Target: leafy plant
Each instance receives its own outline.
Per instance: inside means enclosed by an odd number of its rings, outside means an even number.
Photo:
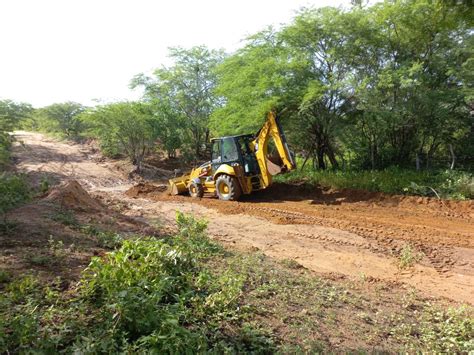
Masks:
[[[48,247],[50,255],[58,262],[62,261],[70,251],[70,249],[66,249],[62,240],[57,240],[52,237],[54,236],[50,236],[48,240]]]
[[[0,217],[2,217],[4,223],[6,223],[6,212],[15,207],[28,200],[31,196],[31,192],[29,187],[24,177],[20,175],[16,175],[0,174]]]
[[[73,227],[77,227],[79,223],[78,222],[72,211],[61,209],[51,217],[54,221],[62,223],[64,225]]]
[[[474,329],[473,307],[465,305],[455,308],[451,307],[446,310],[443,310],[427,302],[423,307],[420,312],[416,312],[416,323],[410,324],[401,323],[397,324],[393,327],[393,334],[406,342],[406,350],[413,352],[456,353],[471,353],[474,349],[474,343],[473,339]],[[412,338],[414,334],[417,338]]]
[[[39,190],[39,191],[41,194],[45,194],[49,189],[51,184],[50,183],[49,179],[45,177],[42,177],[40,181]]]
[[[424,255],[422,253],[416,252],[416,251],[410,244],[406,244],[401,251],[399,257],[399,261],[398,265],[399,269],[406,269],[413,266],[414,264],[418,262],[422,259]]]
[[[123,241],[123,237],[118,233],[111,231],[105,231],[101,230],[95,226],[90,224],[86,224],[88,225],[83,225],[79,227],[82,232],[90,236],[96,240],[98,246],[104,248],[110,249],[114,249],[118,248],[122,245]]]
[[[110,232],[106,231],[107,232],[99,232],[95,234],[95,238],[99,247],[111,249],[115,249],[121,246],[123,242],[123,237],[119,234],[114,232]]]
[[[421,334],[420,339],[424,347],[433,351],[443,353],[468,353],[474,351],[474,320],[468,306],[464,306],[457,308],[450,308],[445,311],[430,307],[423,313],[421,322],[420,331]]]
[[[37,266],[45,266],[51,263],[51,257],[46,255],[28,255],[28,259],[27,259],[30,264]]]
[[[11,280],[11,273],[5,270],[0,269],[0,284],[8,282]]]

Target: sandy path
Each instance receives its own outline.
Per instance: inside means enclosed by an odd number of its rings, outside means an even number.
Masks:
[[[456,301],[474,304],[474,212],[472,202],[444,202],[415,198],[377,198],[337,192],[305,191],[274,185],[272,189],[240,202],[224,202],[211,198],[192,200],[188,197],[171,197],[163,193],[144,195],[134,200],[123,193],[130,184],[109,162],[99,162],[91,157],[91,152],[81,145],[71,145],[53,140],[36,133],[18,132],[16,137],[24,143],[15,145],[14,154],[20,170],[51,175],[61,180],[75,178],[88,190],[98,191],[129,206],[125,213],[166,225],[174,224],[175,211],[179,210],[205,217],[209,222],[209,234],[214,238],[231,247],[250,250],[259,250],[270,256],[281,259],[293,259],[309,269],[323,273],[339,273],[356,278],[367,278],[398,282],[415,287],[428,296],[445,297]],[[419,253],[423,253],[423,258],[410,269],[402,271],[397,267],[400,252],[408,242]]]

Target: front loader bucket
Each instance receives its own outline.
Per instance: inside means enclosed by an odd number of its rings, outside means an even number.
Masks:
[[[185,194],[188,190],[187,188],[187,184],[186,184],[190,177],[189,175],[184,175],[184,176],[172,179],[169,180],[169,184],[170,194],[172,195],[176,195]]]

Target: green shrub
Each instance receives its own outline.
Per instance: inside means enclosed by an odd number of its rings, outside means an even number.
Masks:
[[[393,194],[405,194],[427,196],[438,196],[442,198],[465,199],[474,198],[474,176],[470,173],[459,171],[417,171],[393,167],[382,170],[351,171],[333,170],[313,170],[307,167],[303,170],[298,170],[275,177],[275,181],[284,182],[299,182],[303,181],[309,184],[340,189],[356,189]]]
[[[61,209],[51,217],[51,219],[62,224],[66,226],[74,227],[78,227],[78,222],[72,211]]]
[[[176,213],[176,221],[179,232],[176,236],[168,241],[173,245],[179,246],[181,248],[186,248],[187,252],[192,253],[195,257],[202,258],[206,258],[206,257],[214,254],[223,252],[223,248],[209,239],[206,233],[207,227],[207,221],[195,218],[191,215],[187,215],[178,211]]]
[[[104,232],[99,232],[94,236],[97,241],[98,246],[102,248],[113,249],[119,248],[122,244],[123,242],[123,238],[120,234],[113,232],[106,231]]]
[[[8,291],[0,296],[0,353],[29,351],[45,352],[109,353],[126,352],[182,353],[198,352],[235,346],[223,335],[218,335],[219,321],[237,320],[241,311],[238,304],[243,285],[243,278],[235,273],[228,272],[215,276],[199,261],[221,251],[205,235],[206,223],[179,213],[178,218],[179,232],[176,237],[163,240],[148,238],[124,240],[122,246],[102,258],[94,257],[83,275],[75,296],[60,293],[53,287],[43,287],[36,279],[28,277],[9,284]],[[54,241],[50,244],[54,253],[63,247]],[[257,341],[264,343],[260,336]]]
[[[31,194],[29,187],[24,177],[19,175],[0,174],[0,216],[3,220],[5,224],[6,212],[22,203],[26,201],[30,198]]]
[[[424,255],[421,253],[416,251],[410,244],[406,244],[403,248],[400,253],[398,265],[399,269],[406,269],[411,267],[422,259]]]
[[[0,269],[0,284],[5,283],[10,281],[12,276],[11,273],[5,270]]]
[[[415,313],[417,318],[416,323],[410,324],[400,323],[394,324],[393,331],[394,335],[407,344],[406,347],[408,352],[427,353],[444,353],[469,354],[474,351],[474,327],[473,308],[469,306],[462,306],[445,310],[440,309],[432,305],[428,304],[419,311]]]
[[[102,248],[113,249],[119,248],[123,242],[123,237],[118,233],[111,231],[105,231],[101,230],[95,226],[87,224],[88,225],[82,225],[79,229],[84,233],[90,236],[96,240],[98,246]]]
[[[474,349],[474,319],[467,306],[463,306],[458,308],[450,308],[446,311],[433,308],[429,308],[427,312],[423,313],[421,323],[420,332],[421,334],[420,339],[425,349],[436,352],[443,353],[471,353]]]
[[[8,161],[10,156],[11,137],[8,133],[0,131],[0,167],[4,166]]]

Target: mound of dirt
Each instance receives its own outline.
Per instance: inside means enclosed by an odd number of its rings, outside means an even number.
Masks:
[[[164,192],[168,189],[167,185],[154,185],[150,183],[145,182],[141,182],[127,190],[125,193],[128,197],[136,198],[142,196],[150,196],[150,197],[156,194],[160,194]]]
[[[62,206],[77,210],[88,211],[95,211],[104,209],[106,207],[103,206],[96,200],[89,195],[76,180],[70,180],[52,189],[48,194],[44,200],[56,202]]]

